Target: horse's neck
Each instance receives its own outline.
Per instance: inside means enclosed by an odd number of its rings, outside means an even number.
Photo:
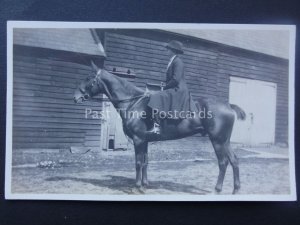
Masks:
[[[106,93],[105,93],[110,100],[117,109],[119,105],[119,102],[125,99],[129,99],[139,95],[143,95],[144,91],[127,81],[105,71],[102,76],[102,79],[101,79],[104,83],[106,87]]]

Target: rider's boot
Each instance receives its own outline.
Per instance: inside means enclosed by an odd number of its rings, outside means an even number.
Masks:
[[[158,117],[158,115],[154,115],[153,121],[154,121],[153,127],[149,132],[156,134],[160,134],[161,131],[160,120]]]

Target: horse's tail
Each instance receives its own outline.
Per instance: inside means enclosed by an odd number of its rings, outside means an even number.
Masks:
[[[245,120],[246,118],[246,114],[244,110],[238,106],[234,104],[230,104],[230,107],[235,111],[237,115],[237,119],[241,120]]]

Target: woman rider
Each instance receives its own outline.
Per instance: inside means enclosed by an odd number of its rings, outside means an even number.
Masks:
[[[152,108],[152,112],[154,121],[154,128],[150,131],[159,134],[160,132],[160,120],[163,119],[160,115],[172,115],[172,119],[181,119],[185,112],[192,111],[196,111],[191,101],[190,93],[187,87],[184,75],[184,64],[179,55],[184,54],[182,43],[174,40],[165,45],[168,52],[170,59],[167,67],[166,76],[166,86],[164,87],[164,91],[155,93],[150,96],[150,100],[148,106]]]

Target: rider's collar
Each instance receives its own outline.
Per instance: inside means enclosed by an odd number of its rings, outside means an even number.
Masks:
[[[170,60],[167,66],[167,68],[169,68],[174,59],[175,59],[177,55],[174,55]]]
[[[170,60],[171,63],[175,58],[176,57],[177,57],[176,53]]]
[[[99,68],[96,74],[97,76],[101,74],[102,70],[100,69]]]

